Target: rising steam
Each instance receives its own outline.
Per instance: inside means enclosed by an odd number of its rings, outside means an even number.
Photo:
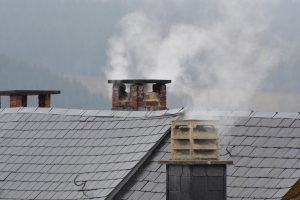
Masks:
[[[173,20],[169,11],[165,13],[160,11],[171,9],[163,3],[156,7],[159,11],[155,10],[155,6],[147,9],[143,7],[134,12],[128,14],[119,21],[119,32],[110,39],[110,48],[108,52],[109,61],[106,73],[107,78],[114,79],[139,78],[169,79],[173,81],[168,91],[185,99],[186,103],[197,109],[248,109],[250,102],[267,77],[270,71],[278,65],[280,52],[278,48],[270,47],[262,42],[262,37],[268,29],[269,20],[266,14],[265,4],[263,0],[211,0],[203,1],[195,2],[195,8],[182,20]],[[184,5],[185,1],[177,1],[177,9]],[[192,12],[198,11],[197,15]]]

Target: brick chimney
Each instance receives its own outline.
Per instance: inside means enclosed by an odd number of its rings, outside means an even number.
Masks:
[[[181,120],[172,122],[171,139],[171,150],[172,156],[171,160],[162,162],[167,166],[167,187],[166,195],[168,200],[226,200],[226,167],[228,164],[232,164],[232,161],[219,161],[219,145],[217,129],[217,121]]]
[[[38,107],[51,107],[51,95],[54,94],[60,94],[60,91],[56,90],[12,90],[10,91],[0,91],[0,109],[1,107],[1,96],[9,96],[10,98],[10,107],[27,107],[27,97],[30,96],[38,96],[38,100],[39,104]]]
[[[128,80],[108,80],[108,83],[113,83],[112,92],[112,110],[145,110],[149,111],[162,110],[167,110],[167,103],[166,84],[171,83],[171,80],[160,80],[138,79],[132,79]],[[152,87],[152,90],[148,91],[146,90]]]

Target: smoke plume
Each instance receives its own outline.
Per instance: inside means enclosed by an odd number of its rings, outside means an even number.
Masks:
[[[280,51],[275,44],[268,45],[263,39],[269,27],[270,20],[267,13],[269,4],[262,0],[225,0],[173,1],[177,3],[166,1],[159,1],[145,2],[122,18],[119,23],[117,33],[111,38],[108,53],[108,61],[106,75],[109,79],[143,78],[160,79],[172,79],[172,84],[168,87],[169,92],[184,100],[186,104],[195,109],[249,109],[249,104],[263,84],[271,70],[277,67],[279,62]],[[192,5],[189,10],[185,9],[187,5]]]

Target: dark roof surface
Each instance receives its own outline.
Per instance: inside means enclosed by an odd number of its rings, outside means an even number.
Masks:
[[[227,173],[228,177],[227,182],[227,199],[232,200],[261,199],[281,199],[300,178],[300,121],[298,113],[258,113],[237,112],[233,113],[224,113],[224,116],[230,116],[232,117],[222,118],[220,130],[221,154],[221,159],[226,160],[234,160],[234,165],[228,166]],[[166,167],[158,161],[170,160],[170,144],[168,136],[147,160],[124,188],[120,192],[117,199],[130,200],[165,200],[166,182]],[[197,117],[201,117],[208,116],[214,118],[215,113],[203,113]],[[240,117],[233,117],[238,114]]]
[[[119,190],[143,162],[169,130],[171,121],[177,118],[182,109],[166,111],[145,112],[129,111],[93,111],[41,108],[12,108],[8,109],[0,109],[0,199],[111,199],[115,193]]]

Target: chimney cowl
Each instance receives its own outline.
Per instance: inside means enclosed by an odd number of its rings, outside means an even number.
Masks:
[[[172,160],[219,160],[219,144],[218,127],[217,129],[218,122],[211,120],[177,120],[172,122],[171,137],[172,156]]]
[[[150,111],[163,110],[167,110],[167,105],[166,84],[171,83],[171,80],[149,79],[125,79],[123,80],[108,80],[108,83],[113,84],[112,91],[112,110],[145,110]],[[148,90],[150,85],[152,85],[152,90]]]

